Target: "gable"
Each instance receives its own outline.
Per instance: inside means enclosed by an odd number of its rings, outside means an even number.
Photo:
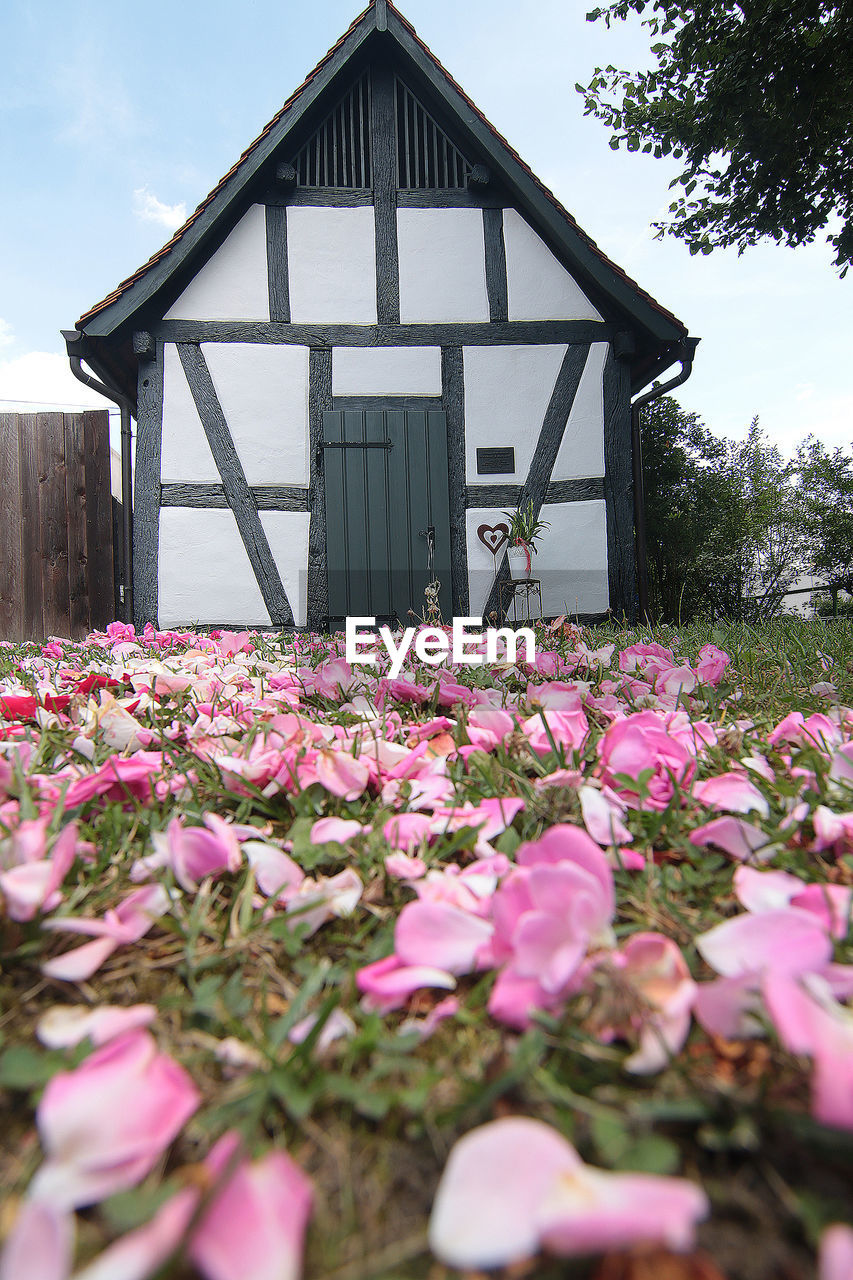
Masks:
[[[594,312],[629,329],[636,337],[635,376],[657,365],[686,334],[684,326],[610,262],[469,100],[397,10],[384,0],[363,12],[163,250],[76,323],[90,355],[99,358],[102,341],[127,342],[135,328],[145,328],[195,282],[203,266],[252,206],[264,200],[284,168],[293,173],[297,192],[332,188],[369,193],[376,157],[365,123],[373,108],[368,65],[372,62],[392,74],[396,128],[394,185],[411,205],[425,191],[442,191],[464,203],[476,179],[480,191],[485,180],[504,206],[514,208],[536,237],[520,249],[529,256],[542,249],[563,272],[551,309],[564,313],[573,294],[565,277],[575,280],[580,296]],[[521,274],[516,271],[512,288],[518,315],[524,311]]]

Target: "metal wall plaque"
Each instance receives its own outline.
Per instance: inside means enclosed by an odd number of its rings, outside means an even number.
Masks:
[[[489,447],[485,448],[477,448],[477,472],[482,475],[509,474],[515,474],[515,459],[513,447]]]

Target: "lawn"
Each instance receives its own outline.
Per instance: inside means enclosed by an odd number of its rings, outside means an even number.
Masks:
[[[127,1280],[200,1275],[210,1280],[443,1280],[461,1273],[636,1280],[848,1280],[853,1273],[850,1185],[853,1129],[853,957],[848,936],[853,877],[853,633],[848,623],[785,621],[763,628],[579,629],[567,624],[539,632],[537,662],[448,669],[409,661],[396,681],[371,666],[348,667],[336,639],[251,633],[142,633],[118,624],[80,644],[0,645],[0,1051],[2,1280]]]

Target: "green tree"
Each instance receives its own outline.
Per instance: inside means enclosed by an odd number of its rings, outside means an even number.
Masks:
[[[681,188],[670,207],[670,218],[655,227],[684,240],[692,252],[710,253],[715,247],[736,246],[741,250],[765,238],[793,246],[811,242],[823,230],[844,276],[853,256],[853,5],[847,0],[616,0],[587,14],[588,20],[610,23],[640,13],[652,36],[653,69],[634,72],[598,68],[588,86],[576,86],[585,98],[585,108],[614,130],[610,145],[675,157],[685,165],[670,185]]]
[[[840,447],[830,451],[824,444],[810,436],[799,448],[796,462],[800,484],[799,494],[808,570],[823,584],[853,594],[853,456]]]
[[[758,621],[779,613],[785,595],[802,569],[802,537],[792,465],[785,462],[778,450],[764,439],[756,420],[742,443],[715,438],[695,413],[686,412],[667,396],[644,409],[642,429],[650,595],[654,614],[670,622],[683,622],[699,615]]]

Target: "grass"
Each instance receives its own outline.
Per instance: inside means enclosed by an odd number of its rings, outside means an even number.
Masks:
[[[328,876],[354,865],[366,887],[357,911],[306,936],[297,919],[259,903],[251,869],[204,881],[196,893],[176,895],[172,911],[134,947],[122,947],[90,981],[74,986],[43,978],[39,964],[70,945],[33,922],[4,921],[0,941],[0,1103],[5,1140],[0,1180],[8,1195],[0,1223],[6,1229],[42,1155],[33,1123],[41,1091],[53,1074],[83,1060],[90,1049],[45,1050],[33,1034],[40,1015],[53,1004],[151,1002],[159,1010],[154,1030],[160,1046],[186,1067],[204,1096],[202,1105],[160,1167],[137,1188],[114,1196],[80,1218],[79,1257],[86,1259],[114,1236],[144,1222],[225,1129],[239,1129],[253,1153],[283,1145],[312,1178],[317,1192],[304,1265],[307,1280],[440,1280],[451,1275],[426,1249],[426,1226],[435,1187],[454,1139],[490,1118],[518,1112],[542,1118],[565,1134],[589,1162],[608,1169],[682,1174],[702,1182],[714,1207],[698,1238],[706,1272],[658,1259],[656,1275],[761,1280],[814,1276],[816,1243],[826,1223],[851,1219],[849,1179],[853,1134],[820,1125],[809,1116],[809,1063],[784,1052],[774,1035],[736,1042],[715,1040],[694,1024],[686,1045],[662,1073],[644,1078],[625,1074],[626,1045],[601,1040],[620,994],[614,985],[577,997],[521,1034],[498,1024],[486,1011],[492,971],[459,978],[460,1011],[425,1040],[399,1029],[404,1018],[425,1015],[437,1001],[430,991],[417,992],[406,1010],[381,1016],[361,1008],[354,974],[393,949],[395,923],[412,890],[384,873],[383,825],[395,810],[375,792],[346,802],[315,786],[269,795],[252,785],[238,786],[179,732],[196,716],[191,690],[163,696],[139,716],[164,754],[163,778],[186,775],[181,789],[144,802],[132,796],[51,812],[52,832],[74,817],[94,853],[89,865],[78,861],[66,881],[60,914],[100,916],[130,884],[129,868],[178,811],[190,826],[212,811],[254,827],[266,839],[292,842],[292,856],[308,874]],[[691,714],[717,724],[721,738],[701,763],[702,777],[724,772],[792,711],[827,710],[827,696],[809,691],[830,679],[842,705],[853,705],[853,628],[846,622],[788,620],[764,627],[600,628],[583,636],[588,648],[655,641],[694,661],[702,645],[712,642],[733,658],[723,684],[689,703]],[[653,854],[644,873],[615,870],[618,938],[651,928],[675,940],[697,979],[711,976],[695,949],[695,937],[735,912],[731,860],[689,843],[698,812],[677,797],[665,811],[633,810],[627,819],[638,850]],[[495,845],[508,855],[556,822],[581,822],[576,793],[566,788],[538,791],[535,776],[562,766],[592,770],[603,725],[591,715],[592,737],[576,759],[563,747],[540,761],[517,739],[448,769],[466,797],[521,795],[526,806]],[[765,744],[777,780],[762,789],[772,804],[767,833],[784,831],[772,866],[812,879],[853,885],[853,860],[813,853],[801,827],[783,827],[799,785]],[[21,729],[34,755],[10,783],[1,816],[8,837],[17,819],[36,816],[40,788],[26,779],[63,768],[69,758],[74,733],[85,728],[85,698],[76,727],[55,719]],[[645,1275],[642,1260],[537,1261],[527,1271],[542,1278]],[[309,843],[312,822],[330,813],[372,824],[374,831],[348,845]],[[0,678],[37,690],[39,649],[0,648]],[[472,858],[473,833],[438,836],[422,853],[434,868]],[[317,693],[305,697],[301,713],[316,723],[354,724],[358,716]],[[797,759],[817,775],[808,803],[850,808],[828,792],[826,759],[805,748]],[[356,1031],[320,1055],[316,1038],[335,1009],[349,1013]],[[84,671],[110,663],[106,649],[69,646],[48,667],[72,665]],[[213,1052],[228,1037],[250,1050],[253,1065],[228,1069]],[[287,1036],[308,1012],[320,1015],[313,1033],[299,1046]],[[258,637],[259,654],[273,665],[282,659],[276,637]],[[394,706],[408,720],[428,721],[433,707]],[[93,767],[114,753],[95,731]],[[523,699],[528,677],[516,673],[506,691]],[[240,753],[262,729],[242,725]],[[836,959],[853,961],[848,942],[840,942]],[[464,716],[452,733],[464,741]]]

